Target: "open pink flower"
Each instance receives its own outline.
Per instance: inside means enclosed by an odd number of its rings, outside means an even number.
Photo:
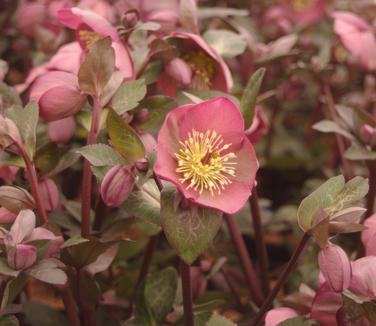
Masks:
[[[239,110],[232,101],[224,97],[217,97],[194,105],[181,106],[169,112],[159,133],[157,147],[157,161],[154,167],[154,171],[160,178],[172,182],[188,200],[200,205],[213,208],[231,214],[237,212],[244,204],[250,195],[254,183],[256,172],[259,166],[254,149],[244,132],[244,122]]]
[[[320,269],[325,279],[334,292],[341,292],[348,288],[350,284],[351,276],[351,267],[350,262],[347,255],[344,250],[340,247],[329,242],[328,243],[325,248],[321,250],[318,257]]]
[[[40,114],[45,120],[50,121],[59,120],[65,118],[74,114],[82,108],[86,101],[86,95],[81,92],[79,88],[77,75],[60,71],[51,71],[37,78],[32,87],[30,93],[30,100],[38,102],[40,109]]]
[[[210,47],[199,35],[185,32],[173,32],[170,37],[181,41],[178,47],[180,54],[179,59],[175,59],[166,64],[165,70],[162,74],[158,82],[158,87],[167,95],[174,97],[178,89],[188,88],[192,88],[200,90],[204,90],[213,89],[228,92],[232,89],[233,83],[230,70],[224,61],[217,52]]]
[[[118,35],[117,30],[111,23],[101,16],[91,11],[75,7],[73,8],[66,8],[59,11],[58,14],[59,20],[66,26],[77,31],[76,32],[78,41],[83,49],[84,50],[94,42],[101,38],[110,36],[112,40],[112,46],[115,52],[115,67],[119,70],[124,72],[124,79],[130,79],[134,77],[134,65],[127,47],[122,43]]]
[[[344,45],[365,68],[372,71],[376,69],[376,39],[372,27],[364,20],[360,17],[350,12],[341,11],[333,13],[334,21],[334,29]]]

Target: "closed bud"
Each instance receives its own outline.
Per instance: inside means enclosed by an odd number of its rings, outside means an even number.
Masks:
[[[39,188],[41,193],[41,197],[43,205],[47,211],[52,211],[57,209],[60,203],[59,192],[59,191],[55,183],[52,179],[48,178],[40,182],[39,183]]]
[[[59,120],[52,121],[48,123],[48,136],[50,141],[58,143],[67,143],[73,136],[75,132],[76,128],[76,123],[74,117],[71,116],[66,118]]]
[[[366,124],[362,126],[360,130],[360,137],[362,141],[366,144],[371,146],[375,146],[376,144],[376,128],[374,128],[371,126]]]
[[[318,258],[320,269],[326,281],[333,291],[337,292],[341,292],[345,290],[349,287],[352,273],[351,269],[351,265],[347,255],[342,248],[329,242],[320,252]]]
[[[31,245],[22,244],[18,244],[17,246],[11,247],[10,248],[7,253],[7,258],[9,267],[16,270],[22,270],[26,269],[34,264],[36,260],[37,256],[37,251],[35,247]]]
[[[122,20],[121,20],[124,27],[128,30],[134,28],[138,22],[140,17],[138,16],[140,15],[138,11],[136,9],[132,9],[127,11],[122,15]]]
[[[117,165],[110,169],[106,174],[102,182],[100,191],[103,200],[107,206],[112,207],[117,207],[121,205],[128,197],[132,190],[135,182],[135,177],[132,171],[132,166],[125,166]]]

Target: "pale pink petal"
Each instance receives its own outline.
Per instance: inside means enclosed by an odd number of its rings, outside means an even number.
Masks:
[[[47,211],[51,211],[55,210],[59,207],[60,201],[59,191],[56,184],[50,177],[39,182],[38,186],[39,186],[42,203],[44,207]]]
[[[81,0],[78,5],[79,8],[92,11],[101,16],[107,20],[111,22],[114,22],[115,18],[115,12],[112,6],[110,5],[105,1],[101,0]]]
[[[26,237],[30,236],[30,235],[35,227],[36,220],[35,215],[32,210],[26,209],[28,210],[21,210],[11,228],[9,234],[11,238],[13,243],[16,244],[21,243]]]
[[[376,271],[376,256],[368,256],[356,260],[351,263],[353,272],[350,286],[350,290],[367,301],[374,300],[376,297],[376,277],[375,279]]]
[[[348,288],[350,284],[351,276],[351,265],[347,255],[342,248],[329,242],[326,247],[322,249],[319,253],[318,258],[320,269],[327,282],[332,289],[336,292],[341,292]]]
[[[118,42],[114,42],[113,41],[112,46],[114,48],[115,54],[115,66],[118,70],[123,71],[125,75],[124,78],[127,79],[133,79],[135,76],[135,70],[133,61],[128,50],[122,43]]]
[[[73,136],[75,132],[76,128],[76,124],[75,119],[71,116],[66,118],[59,120],[52,121],[48,123],[48,136],[50,141],[58,143],[67,143]]]
[[[33,3],[26,3],[21,6],[16,15],[15,20],[17,28],[22,31],[25,35],[32,36],[36,27],[41,24],[45,21],[47,17],[47,13],[46,8],[42,3],[35,2]]]
[[[79,70],[82,52],[82,50],[78,42],[74,42],[66,44],[60,47],[56,54],[50,59],[47,65],[49,69],[59,70],[74,73],[72,74],[77,74]]]
[[[278,307],[280,308],[275,308],[269,311],[268,312],[265,317],[265,326],[275,326],[279,324],[288,319],[293,318],[298,316],[298,313],[294,310],[290,308],[284,307]]]
[[[0,169],[0,179],[11,181],[14,181],[16,177],[16,175],[19,169],[19,167],[13,166],[1,166]]]
[[[179,83],[184,87],[187,86],[191,83],[192,77],[192,73],[191,69],[187,63],[183,60],[179,58],[175,58],[172,60],[166,65],[165,72]]]
[[[83,107],[86,101],[86,96],[78,90],[71,87],[65,86],[58,86],[53,88],[52,88],[45,92],[39,101],[40,113],[41,117],[48,121],[60,120],[75,114]]]
[[[51,256],[60,251],[60,247],[64,240],[62,236],[56,236],[54,233],[47,229],[42,227],[38,227],[33,230],[33,231],[29,237],[25,239],[25,242],[30,243],[34,241],[43,240],[49,240],[49,246],[45,253],[44,257],[47,258]]]
[[[374,214],[370,216],[365,220],[364,225],[366,228],[361,233],[361,238],[363,245],[367,247],[373,243],[374,243],[376,248],[376,246],[376,242],[371,241],[376,239],[375,237],[376,233],[376,214]],[[376,251],[376,249],[375,248],[375,253]]]
[[[110,36],[113,41],[119,41],[119,39],[116,28],[109,23],[106,19],[96,13],[88,10],[84,10],[76,7],[72,8],[63,9],[58,12],[58,17],[61,22],[66,26],[73,29],[77,29],[80,25],[84,24],[90,27],[94,31],[104,36]]]
[[[33,265],[35,262],[37,258],[37,251],[35,247],[30,245],[19,244],[15,246],[10,248],[7,253],[7,257],[8,265],[13,269],[18,270],[22,270],[27,268]]]
[[[17,216],[15,213],[11,212],[4,207],[0,207],[0,224],[4,224],[13,223],[15,220]]]
[[[24,83],[16,85],[15,88],[16,89],[18,93],[23,93],[35,80],[35,79],[44,74],[48,71],[47,66],[48,65],[47,63],[33,68],[32,68],[29,73]]]

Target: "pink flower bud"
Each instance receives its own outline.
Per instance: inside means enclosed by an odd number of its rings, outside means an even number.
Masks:
[[[123,14],[121,22],[126,29],[132,29],[138,23],[139,19],[139,15],[137,10],[136,9],[132,9],[130,10],[129,10]]]
[[[48,178],[39,183],[39,190],[40,188],[42,202],[44,206],[47,211],[52,211],[58,208],[58,207],[60,203],[59,195],[59,191],[55,183],[52,179]]]
[[[0,224],[2,224],[13,223],[15,220],[17,216],[16,214],[8,210],[4,207],[0,207]]]
[[[107,206],[113,207],[117,207],[123,203],[127,199],[133,188],[135,182],[135,178],[133,174],[130,166],[125,166],[117,165],[110,169],[106,174],[102,182],[100,191],[103,200]]]
[[[178,82],[184,87],[188,86],[191,82],[192,78],[192,71],[188,64],[183,60],[179,58],[174,58],[176,59],[171,60],[166,66],[165,70],[168,75],[173,78]]]
[[[13,269],[18,270],[22,270],[27,268],[33,265],[36,260],[37,256],[37,251],[35,247],[31,245],[19,244],[13,247],[12,247],[8,250],[7,255],[8,265]]]
[[[341,292],[349,287],[352,273],[351,269],[351,265],[347,255],[344,250],[340,247],[329,242],[328,242],[327,246],[319,252],[318,258],[320,269],[326,281],[333,291],[337,292]]]
[[[48,136],[50,140],[50,141],[58,143],[67,143],[73,136],[75,132],[76,128],[76,124],[75,120],[72,116],[59,120],[52,121],[48,123]]]
[[[370,145],[372,146],[376,144],[376,128],[374,128],[371,126],[367,124],[366,124],[362,126],[360,130],[360,137],[363,142],[368,145]]]
[[[86,101],[86,95],[81,92],[79,88],[77,76],[68,72],[58,71],[51,71],[37,78],[32,87],[30,93],[30,100],[33,100],[39,103],[40,109],[40,114],[45,120],[50,121],[59,120],[73,115],[82,108]]]

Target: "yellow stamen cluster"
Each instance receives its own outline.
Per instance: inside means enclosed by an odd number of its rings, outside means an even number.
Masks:
[[[303,12],[307,11],[311,9],[316,5],[317,1],[318,0],[292,0],[292,6],[294,9],[294,10]]]
[[[181,173],[183,177],[178,180],[182,183],[189,182],[187,189],[191,188],[197,191],[201,194],[204,190],[209,191],[211,195],[218,194],[231,182],[231,177],[235,175],[236,170],[235,166],[237,163],[232,161],[237,157],[233,152],[224,153],[232,144],[223,144],[223,138],[213,130],[208,130],[204,133],[193,130],[188,135],[188,139],[180,142],[181,146],[179,152],[175,154],[178,162],[178,166],[176,172]]]
[[[100,34],[93,31],[84,30],[80,30],[79,32],[80,40],[84,43],[86,47],[89,47],[94,43],[99,40],[103,38],[104,37]]]
[[[198,90],[207,90],[211,88],[212,82],[212,78],[214,74],[214,63],[212,59],[208,55],[202,51],[190,52],[184,55],[183,58],[188,64],[192,71],[192,80],[191,87]]]

